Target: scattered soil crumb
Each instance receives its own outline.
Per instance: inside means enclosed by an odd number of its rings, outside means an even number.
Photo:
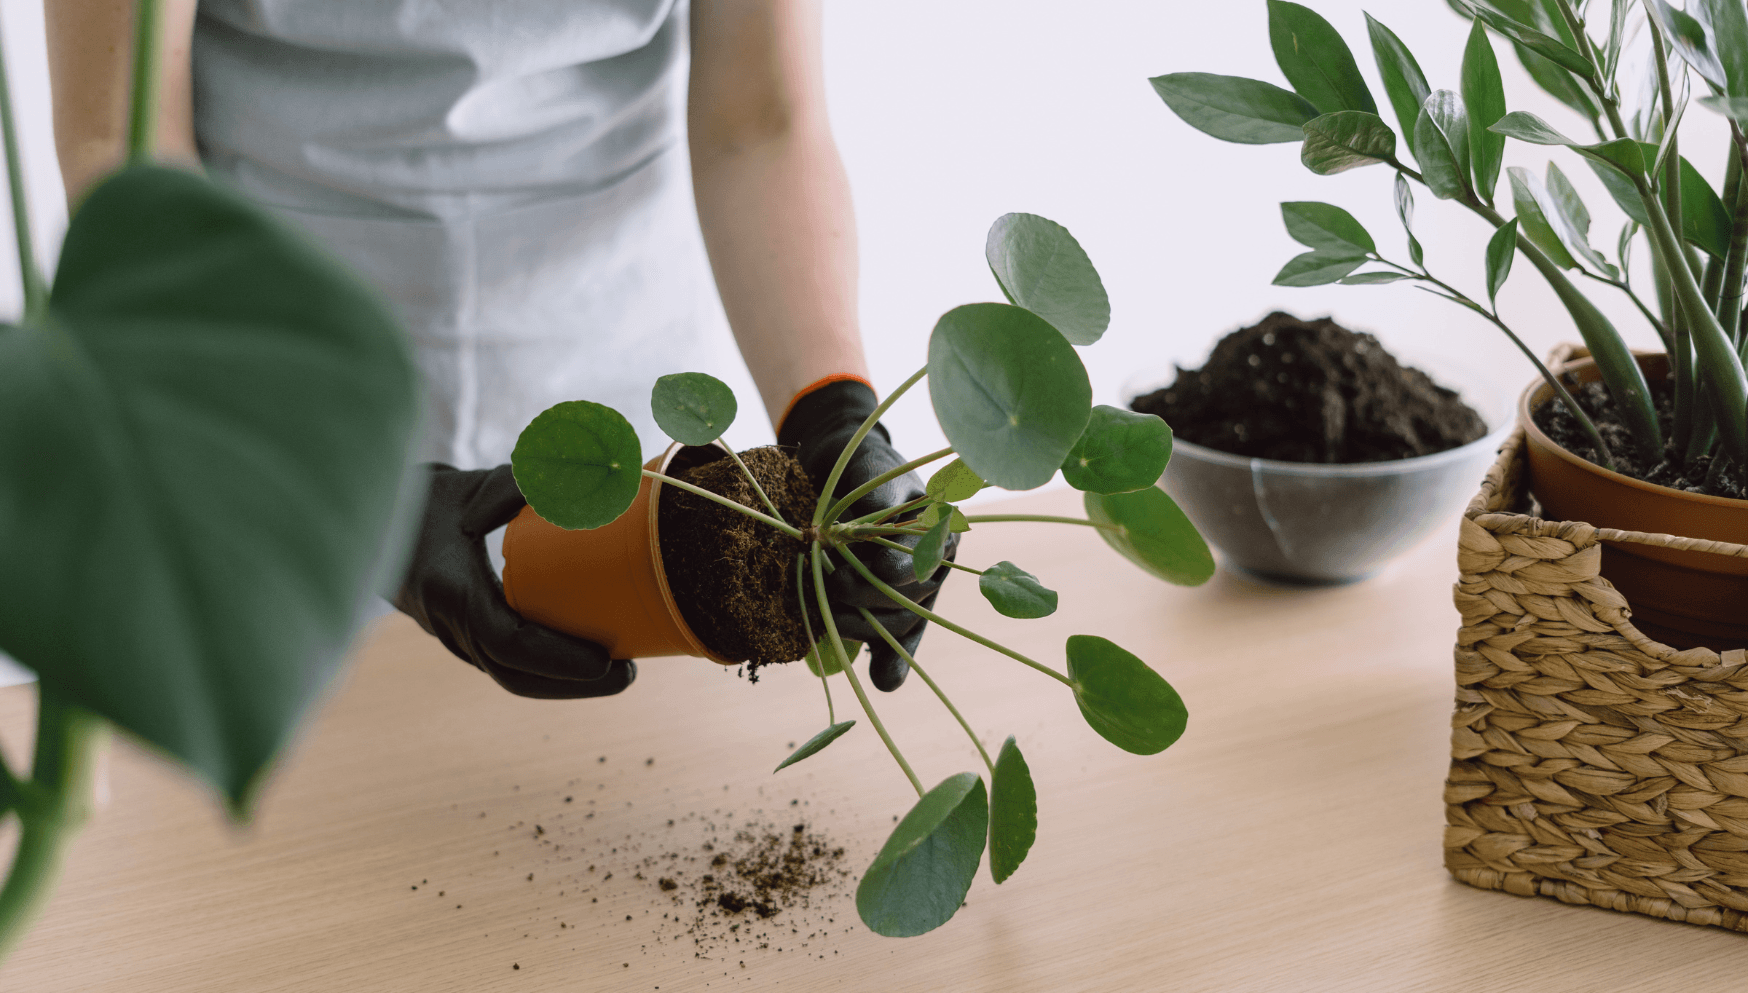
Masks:
[[[1201,446],[1242,456],[1311,463],[1362,463],[1430,455],[1474,441],[1486,435],[1486,422],[1453,391],[1437,385],[1424,372],[1399,364],[1372,335],[1350,331],[1326,317],[1309,322],[1275,311],[1254,326],[1232,332],[1218,342],[1206,364],[1199,370],[1178,369],[1173,385],[1132,400],[1131,409],[1163,417],[1178,437]]]

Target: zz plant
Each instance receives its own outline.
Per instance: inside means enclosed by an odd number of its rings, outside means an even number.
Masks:
[[[11,105],[0,65],[0,112],[24,292],[23,320],[0,330],[0,647],[38,675],[39,701],[34,760],[28,772],[0,759],[0,818],[17,817],[19,841],[0,895],[0,959],[17,943],[52,890],[66,844],[89,814],[96,751],[111,725],[191,769],[220,793],[234,818],[247,819],[267,767],[336,670],[370,596],[391,577],[418,509],[409,460],[418,422],[418,377],[402,335],[381,305],[328,258],[251,206],[192,174],[150,165],[157,30],[156,0],[140,0],[127,165],[94,188],[73,213],[52,285],[35,266]]]
[[[1091,404],[1091,385],[1074,346],[1096,343],[1108,325],[1109,301],[1091,261],[1066,229],[1038,215],[1008,214],[994,223],[985,246],[988,263],[1009,303],[972,303],[946,312],[932,330],[927,363],[882,402],[857,432],[832,471],[809,521],[785,521],[748,472],[764,510],[749,507],[640,466],[641,445],[627,420],[611,408],[585,401],[564,402],[539,415],[522,434],[511,462],[519,485],[537,514],[564,528],[592,528],[613,521],[630,506],[645,475],[726,505],[803,543],[795,565],[798,602],[817,601],[825,630],[816,633],[802,611],[814,649],[807,661],[823,685],[828,725],[776,767],[778,771],[820,751],[851,729],[855,720],[836,721],[831,679],[841,674],[882,742],[919,796],[864,874],[856,895],[860,917],[874,932],[897,937],[924,934],[951,919],[972,883],[988,840],[991,876],[1000,884],[1021,864],[1033,843],[1037,822],[1036,793],[1026,761],[1011,735],[993,759],[938,683],[895,639],[887,638],[971,738],[989,776],[961,771],[928,789],[880,720],[850,663],[860,646],[841,637],[826,599],[825,574],[852,568],[901,607],[1057,681],[1071,693],[1085,720],[1105,739],[1129,752],[1152,755],[1172,745],[1184,731],[1188,713],[1175,690],[1141,659],[1101,636],[1075,635],[1066,640],[1064,672],[914,603],[878,579],[847,549],[866,541],[911,552],[918,578],[945,567],[976,575],[981,594],[1005,617],[1048,617],[1059,597],[1018,564],[1002,561],[981,570],[942,559],[948,533],[999,522],[1030,521],[1093,527],[1111,546],[1153,576],[1186,586],[1206,582],[1215,568],[1207,546],[1174,501],[1156,486],[1170,456],[1171,432],[1160,418]],[[906,463],[835,499],[831,496],[854,452],[882,414],[926,377],[935,416],[950,445]],[[663,431],[683,445],[713,444],[730,425],[737,407],[729,387],[701,373],[662,377],[652,391],[652,412]],[[957,504],[988,486],[1025,491],[1049,482],[1058,470],[1083,493],[1086,518],[964,513]],[[846,508],[885,482],[947,458],[916,502],[849,519]],[[914,537],[914,549],[893,540]]]
[[[1169,73],[1150,82],[1181,119],[1216,138],[1241,143],[1299,142],[1303,165],[1322,176],[1381,163],[1395,173],[1394,202],[1407,235],[1407,263],[1383,258],[1369,233],[1347,211],[1327,203],[1282,203],[1287,232],[1310,250],[1286,263],[1276,285],[1379,284],[1406,280],[1475,312],[1503,330],[1537,367],[1587,434],[1607,468],[1617,457],[1587,415],[1501,318],[1495,297],[1521,252],[1561,299],[1593,357],[1639,458],[1650,466],[1666,456],[1681,465],[1709,455],[1713,481],[1728,463],[1748,470],[1748,323],[1743,294],[1748,247],[1748,13],[1742,0],[1688,0],[1685,11],[1658,0],[1451,0],[1450,5],[1470,21],[1457,88],[1432,90],[1413,55],[1388,27],[1367,15],[1369,41],[1399,132],[1386,123],[1344,40],[1324,18],[1298,3],[1268,0],[1270,42],[1290,90],[1257,80],[1195,72]],[[1469,210],[1496,228],[1485,253],[1486,304],[1432,274],[1411,228],[1413,202],[1410,181]],[[1550,161],[1543,177],[1521,167],[1506,168],[1507,189],[1499,188],[1505,139],[1569,148],[1592,169],[1628,219],[1615,240],[1614,262],[1590,242],[1590,214],[1565,174]],[[1671,358],[1675,417],[1666,438],[1647,383],[1621,335],[1567,273],[1626,295],[1655,329]],[[1505,38],[1537,85],[1588,119],[1596,140],[1568,138],[1533,114],[1509,110],[1489,32]],[[1722,197],[1680,153],[1679,127],[1691,103],[1730,120]],[[1641,232],[1648,243],[1658,308],[1648,306],[1628,279],[1629,252]],[[1643,79],[1624,79],[1622,54],[1641,37],[1648,51]]]

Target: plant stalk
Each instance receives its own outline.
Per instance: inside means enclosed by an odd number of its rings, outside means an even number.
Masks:
[[[38,682],[39,704],[36,749],[31,782],[17,782],[20,836],[9,873],[0,892],[0,963],[18,944],[48,901],[60,872],[67,844],[91,814],[97,752],[106,736],[104,722],[95,715],[62,700],[57,693]]]
[[[831,644],[839,657],[840,663],[866,715],[920,797],[926,793],[920,781],[882,724],[860,684],[838,632],[824,585],[823,555],[819,545],[816,541],[811,549],[814,585],[817,599]],[[855,556],[847,556],[852,562]]]
[[[994,765],[978,737],[953,703],[918,663],[912,654],[880,624],[866,608],[857,607],[864,619],[908,664],[924,681],[949,711],[976,747],[990,773],[993,784],[995,772]]]
[[[128,166],[149,164],[153,160],[156,144],[156,112],[158,103],[160,48],[158,41],[160,33],[159,0],[137,0],[135,8],[135,29],[128,142]]]
[[[1732,142],[1726,176],[1726,196],[1733,192],[1733,198],[1725,201],[1732,211],[1731,235],[1724,263],[1717,303],[1714,312],[1735,343],[1740,344],[1740,315],[1743,309],[1743,289],[1745,270],[1748,266],[1748,182],[1744,182],[1741,158]]]
[[[805,593],[806,553],[797,556],[797,592],[804,628],[810,647],[810,651],[819,663],[819,676],[823,686],[828,709],[828,725],[836,725],[835,712],[829,686],[829,681],[825,670],[824,657],[815,638],[807,608],[807,598]]]
[[[773,502],[738,454],[725,444],[729,455],[733,460],[760,500],[774,518],[782,519],[781,513],[775,506]]]
[[[910,554],[914,556],[916,550],[885,538],[875,537],[869,540],[884,547]],[[981,576],[988,570],[981,570],[960,564],[954,561],[943,559],[942,564],[977,576]]]
[[[882,415],[902,396],[928,373],[926,364],[903,383],[871,412],[846,445],[830,472],[819,497],[812,523],[816,528],[825,522],[827,508],[832,503],[832,496],[843,473],[854,453]]]
[[[798,529],[776,518],[772,517],[731,499],[678,479],[652,470],[643,469],[643,475],[721,504],[768,525],[798,540],[807,540],[802,532]]]
[[[22,157],[18,141],[5,59],[0,53],[0,126],[3,136],[23,299],[23,320],[28,322],[40,316],[47,307],[47,288],[36,262],[27,194],[24,182]]]
[[[1089,519],[1046,515],[1010,514],[994,514],[992,515],[970,515],[966,517],[967,523],[1018,522],[1037,522],[1069,524],[1087,526],[1109,530],[1118,530],[1117,526],[1098,523]]]
[[[851,525],[877,524],[889,518],[919,507],[930,502],[932,498],[925,494],[905,503],[885,508],[841,523]]]
[[[903,595],[881,580],[854,556],[840,550],[839,554],[871,584],[896,604],[946,629],[956,633],[986,647],[1015,659],[1072,687],[1073,683],[1067,677],[1051,668],[971,631],[921,606]]]
[[[833,521],[858,500],[885,484],[929,463],[953,454],[953,449],[949,446],[897,466],[864,483],[837,500],[826,512],[825,520]]]

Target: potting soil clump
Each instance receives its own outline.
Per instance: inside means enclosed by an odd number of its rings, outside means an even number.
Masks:
[[[1453,391],[1437,385],[1423,371],[1400,365],[1372,335],[1347,330],[1327,317],[1309,322],[1275,311],[1256,325],[1233,332],[1220,341],[1201,370],[1178,369],[1173,385],[1134,399],[1132,409],[1161,416],[1178,437],[1198,445],[1242,456],[1309,463],[1356,463],[1386,461],[1428,455],[1475,441],[1486,434],[1486,422]]]
[[[1632,434],[1619,415],[1617,405],[1601,382],[1575,383],[1568,377],[1564,384],[1588,414],[1612,452],[1615,471],[1650,483],[1694,493],[1748,500],[1748,473],[1725,458],[1720,465],[1710,453],[1688,459],[1674,441],[1674,382],[1669,378],[1648,383],[1666,444],[1659,460],[1653,461],[1641,457]],[[1582,427],[1566,408],[1563,401],[1556,398],[1533,411],[1534,421],[1550,439],[1570,452],[1597,465],[1604,464]]]
[[[663,563],[668,583],[688,627],[711,649],[727,659],[757,665],[800,660],[810,650],[797,594],[796,561],[804,544],[723,505],[672,486],[662,488],[658,520]],[[742,460],[787,521],[799,527],[810,521],[817,493],[798,461],[779,447],[764,447],[741,452]],[[677,478],[765,513],[763,504],[732,459],[725,457],[676,474]],[[816,610],[810,612],[816,631],[822,626]]]

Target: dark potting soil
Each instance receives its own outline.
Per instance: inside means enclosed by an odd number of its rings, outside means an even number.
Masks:
[[[1205,447],[1242,456],[1310,463],[1365,463],[1430,455],[1472,442],[1486,435],[1486,422],[1453,391],[1437,385],[1423,371],[1399,364],[1372,335],[1347,330],[1328,317],[1308,322],[1282,312],[1272,312],[1258,324],[1229,333],[1215,347],[1207,363],[1199,371],[1180,368],[1171,386],[1133,399],[1131,409],[1163,418],[1177,437]]]
[[[710,648],[726,659],[747,663],[754,676],[759,665],[800,660],[810,649],[797,595],[795,564],[804,544],[727,507],[672,486],[662,488],[658,520],[664,569],[671,590],[688,626]],[[798,461],[789,453],[775,446],[741,452],[741,458],[788,522],[799,527],[810,520],[817,493]],[[679,473],[677,478],[765,513],[763,505],[732,459],[725,457]],[[810,614],[815,630],[822,629],[817,609]]]
[[[1614,457],[1614,470],[1647,482],[1689,492],[1748,500],[1748,477],[1739,466],[1725,459],[1722,465],[1715,464],[1713,455],[1700,455],[1688,461],[1672,442],[1667,442],[1661,458],[1653,462],[1641,456],[1609,393],[1600,381],[1577,384],[1568,378],[1564,384],[1590,417]],[[1533,411],[1533,420],[1549,438],[1570,452],[1597,465],[1604,464],[1588,436],[1562,400],[1556,397]],[[1667,440],[1673,437],[1674,386],[1671,378],[1649,383],[1663,434]]]

